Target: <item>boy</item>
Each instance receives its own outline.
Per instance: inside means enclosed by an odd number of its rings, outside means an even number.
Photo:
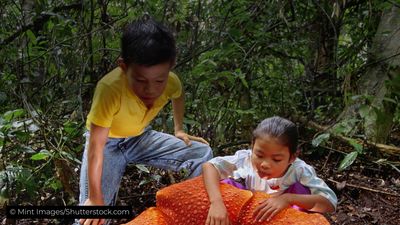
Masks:
[[[174,37],[167,28],[151,19],[145,18],[127,25],[121,40],[121,57],[118,61],[118,67],[103,77],[97,84],[90,112],[87,118],[87,128],[85,149],[82,162],[80,182],[80,205],[114,205],[122,176],[128,163],[142,163],[165,169],[177,171],[184,169],[188,170],[190,178],[201,174],[201,164],[212,158],[212,151],[204,139],[186,134],[183,130],[184,96],[179,78],[169,70],[175,65],[176,55],[176,49]],[[170,98],[172,101],[175,136],[151,130],[149,125]],[[103,224],[105,219],[80,219],[80,224]]]

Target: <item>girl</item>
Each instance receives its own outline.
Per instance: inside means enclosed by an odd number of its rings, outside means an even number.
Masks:
[[[238,150],[234,156],[216,157],[203,164],[203,173],[204,181],[210,202],[210,206],[206,222],[207,225],[225,225],[230,224],[227,211],[220,193],[219,186],[220,179],[232,178],[243,181],[243,183],[228,181],[238,187],[242,187],[254,191],[262,191],[272,195],[272,197],[265,200],[256,208],[253,214],[255,221],[261,222],[265,220],[269,220],[281,211],[289,206],[297,206],[303,209],[316,212],[330,212],[335,210],[337,202],[337,198],[334,192],[328,187],[324,181],[317,177],[314,168],[297,158],[297,151],[298,133],[295,124],[290,121],[280,117],[271,117],[262,121],[253,132],[252,145],[252,150]]]

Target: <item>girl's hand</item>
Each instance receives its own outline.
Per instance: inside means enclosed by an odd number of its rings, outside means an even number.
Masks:
[[[211,202],[210,208],[208,212],[206,223],[206,225],[229,225],[230,223],[227,210],[223,202],[224,201],[216,201],[212,203]]]
[[[270,220],[281,211],[286,208],[290,206],[289,195],[287,194],[281,194],[283,195],[274,196],[267,199],[259,203],[260,205],[256,207],[255,211],[253,213],[253,217],[255,220],[255,222],[262,222],[266,220],[268,221]]]

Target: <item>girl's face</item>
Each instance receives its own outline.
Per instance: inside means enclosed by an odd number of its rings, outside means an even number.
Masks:
[[[251,161],[253,166],[260,177],[265,179],[276,178],[283,176],[289,166],[295,159],[295,154],[291,155],[288,147],[280,144],[276,138],[272,138],[268,136],[264,136],[263,138],[256,138],[253,144],[253,148]]]

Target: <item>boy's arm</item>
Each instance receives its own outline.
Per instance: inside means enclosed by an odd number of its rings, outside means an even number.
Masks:
[[[174,128],[175,134],[178,132],[184,132],[183,129],[184,108],[185,101],[184,100],[184,93],[182,92],[181,96],[175,99],[172,99],[172,103],[174,120]]]
[[[192,140],[204,143],[208,145],[209,144],[207,141],[200,137],[191,136],[184,132],[183,127],[184,109],[185,105],[184,96],[183,90],[181,96],[175,99],[172,99],[172,103],[174,119],[174,124],[175,136],[183,140],[186,144],[190,146],[191,145],[191,141],[189,140]]]
[[[104,205],[104,201],[101,186],[101,182],[103,163],[104,156],[103,154],[104,148],[109,132],[109,128],[106,128],[91,124],[87,159],[88,159],[88,183],[89,187],[88,194],[88,198],[83,205],[88,206],[93,206]],[[104,219],[80,219],[80,224],[104,224]]]
[[[94,203],[103,204],[103,195],[101,187],[101,182],[103,163],[103,159],[104,155],[103,154],[104,148],[109,132],[109,128],[106,128],[95,125],[92,122],[90,129],[90,134],[88,150],[88,174],[89,192],[88,198]]]
[[[211,163],[207,162],[202,165],[203,175],[204,184],[209,198],[210,204],[210,208],[207,217],[206,224],[217,224],[226,225],[230,224],[228,213],[221,194],[219,180],[220,182],[220,176],[216,168],[211,164]]]

